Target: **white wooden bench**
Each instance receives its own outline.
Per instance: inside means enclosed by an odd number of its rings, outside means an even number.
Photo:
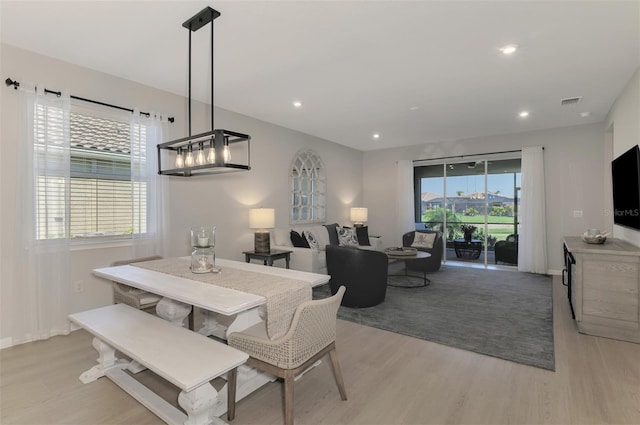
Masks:
[[[101,377],[106,376],[167,423],[192,425],[221,424],[226,423],[213,415],[213,408],[219,394],[209,382],[215,378],[226,374],[228,393],[228,419],[232,420],[235,413],[235,392],[237,367],[246,362],[248,354],[184,328],[177,327],[164,320],[124,304],[117,304],[69,315],[70,320],[94,335],[93,346],[99,353],[98,364],[80,376],[82,383],[92,382]],[[128,360],[116,358],[116,350],[162,377],[181,389],[177,402],[187,413],[187,415],[154,393],[123,370],[130,364]]]

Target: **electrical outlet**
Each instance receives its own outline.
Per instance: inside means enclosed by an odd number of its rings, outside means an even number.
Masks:
[[[574,210],[573,213],[573,217],[576,218],[582,218],[583,216],[583,211],[581,210]]]
[[[79,293],[84,291],[84,282],[81,280],[79,280],[74,283],[74,292]]]

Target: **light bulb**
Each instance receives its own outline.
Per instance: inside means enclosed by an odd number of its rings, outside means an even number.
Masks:
[[[223,162],[226,163],[230,161],[231,157],[230,149],[229,148],[228,144],[228,140],[226,137],[225,140],[223,148]]]
[[[175,165],[176,168],[183,168],[184,166],[184,159],[181,148],[178,148],[178,150]]]
[[[203,143],[201,141],[199,144],[199,149],[196,158],[196,164],[199,165],[204,165],[205,163],[205,159]]]
[[[192,147],[193,146],[189,145],[187,155],[185,161],[185,166],[190,167],[192,167],[194,164],[194,159],[192,151]]]
[[[216,162],[216,156],[214,144],[214,139],[211,139],[207,159],[208,163],[212,164]]]

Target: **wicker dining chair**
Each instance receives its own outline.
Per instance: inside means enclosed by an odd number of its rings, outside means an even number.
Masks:
[[[330,357],[336,382],[342,399],[346,401],[347,397],[335,347],[337,312],[346,288],[342,285],[335,295],[328,298],[304,302],[297,307],[289,330],[283,337],[273,340],[268,337],[265,324],[260,323],[240,332],[231,333],[227,337],[228,344],[249,354],[249,359],[247,364],[272,374],[284,380],[284,395],[285,425],[293,425],[293,398],[294,378],[328,353]]]
[[[113,293],[113,304],[122,303],[138,309],[151,312],[155,312],[155,307],[162,297],[158,295],[120,283],[112,281]],[[139,262],[162,259],[162,256],[151,256],[145,257],[123,260],[113,261],[110,266],[119,266]]]

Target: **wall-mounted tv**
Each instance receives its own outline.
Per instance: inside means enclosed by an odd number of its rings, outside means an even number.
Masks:
[[[615,158],[612,162],[612,170],[614,221],[615,224],[631,228],[640,230],[640,147],[637,145]]]

